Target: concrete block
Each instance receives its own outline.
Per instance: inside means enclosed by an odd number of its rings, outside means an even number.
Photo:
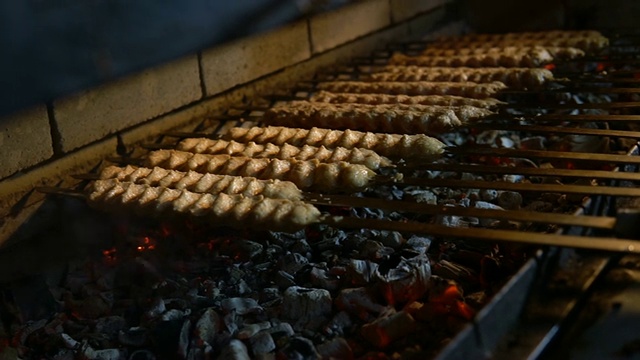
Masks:
[[[50,128],[46,106],[44,105],[39,105],[4,118],[0,119],[0,148],[2,152],[0,159],[0,178],[4,178],[21,170],[37,164],[50,158],[53,154],[53,148]]]
[[[202,53],[201,62],[205,87],[207,95],[216,95],[235,86],[246,83],[307,59],[310,57],[310,49],[307,24],[305,20],[262,34],[238,40],[231,43],[207,50]]]
[[[384,28],[390,26],[390,9],[388,0],[368,0],[345,6],[333,11],[317,15],[310,19],[311,41],[313,53],[319,53],[333,48],[360,37]]]
[[[59,143],[61,151],[67,152],[100,139],[106,136],[140,123],[201,99],[202,95],[197,56],[193,55],[188,57],[112,82],[91,90],[54,102],[54,116],[60,136]]]
[[[417,15],[443,5],[451,1],[452,0],[390,0],[391,12],[391,18],[394,23],[402,22]]]

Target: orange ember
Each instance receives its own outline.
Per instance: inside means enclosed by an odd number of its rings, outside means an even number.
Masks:
[[[147,236],[145,236],[142,241],[137,247],[136,249],[141,252],[144,251],[154,250],[156,246],[154,240]]]
[[[456,284],[451,284],[439,295],[432,298],[429,303],[437,313],[444,314],[454,315],[469,321],[475,316],[475,311],[464,302],[463,296],[461,291]]]
[[[552,63],[545,65],[544,68],[551,71],[555,69],[556,67],[556,65]]]
[[[607,67],[605,63],[601,62],[600,62],[597,64],[596,71],[601,72],[605,70],[606,70]]]

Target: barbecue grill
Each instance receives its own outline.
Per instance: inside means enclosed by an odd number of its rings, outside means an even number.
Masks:
[[[539,64],[554,75],[535,86],[511,86],[494,95],[501,100],[490,105],[491,113],[456,124],[410,130],[436,137],[444,144],[441,152],[418,158],[389,156],[394,166],[383,165],[362,189],[333,192],[330,186],[302,188],[302,200],[322,211],[322,217],[294,229],[294,235],[248,231],[242,227],[266,225],[247,217],[234,227],[239,230],[220,229],[196,218],[167,210],[157,219],[138,215],[145,212],[104,202],[119,213],[110,217],[86,207],[87,188],[101,178],[105,163],[136,167],[147,164],[152,154],[178,147],[184,139],[232,140],[231,130],[280,125],[278,112],[295,103],[306,104],[333,82],[372,82],[392,59],[414,58],[426,49],[438,46],[432,41],[393,42],[367,56],[341,62],[287,88],[267,92],[207,117],[189,131],[159,133],[141,147],[120,142],[119,151],[88,173],[78,173],[64,183],[36,189],[48,196],[45,217],[57,212],[78,217],[82,235],[96,238],[106,244],[90,244],[90,271],[65,266],[65,274],[47,272],[47,281],[35,276],[23,284],[7,282],[2,308],[5,338],[12,338],[10,345],[30,356],[51,356],[55,353],[96,358],[154,358],[168,353],[183,357],[288,357],[313,358],[319,355],[340,358],[435,357],[440,359],[536,357],[558,353],[557,348],[586,316],[580,311],[598,294],[607,293],[602,284],[619,268],[633,269],[640,246],[637,237],[637,137],[636,38],[634,33],[606,32],[611,44],[605,49],[575,59]],[[328,98],[313,121],[322,121],[339,107],[342,119],[387,107],[398,114],[412,106],[426,113],[430,105],[335,105]],[[18,244],[4,253],[7,258],[28,259]],[[634,354],[631,338],[615,354]],[[36,291],[45,293],[37,302],[24,293]],[[359,122],[354,120],[341,130],[351,131]],[[111,314],[117,307],[133,313]],[[53,335],[57,340],[49,344],[44,334]],[[277,222],[267,217],[267,230]],[[376,131],[367,123],[361,131]],[[69,233],[51,234],[57,240]],[[155,186],[140,180],[138,186]],[[66,288],[55,282],[64,279]]]

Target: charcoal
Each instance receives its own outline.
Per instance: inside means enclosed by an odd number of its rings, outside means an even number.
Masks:
[[[179,334],[179,338],[177,352],[178,357],[182,359],[186,359],[188,353],[189,347],[189,343],[191,323],[190,320],[186,320],[183,324]]]
[[[318,353],[312,341],[304,337],[299,336],[295,336],[290,339],[287,345],[282,351],[285,356],[285,358],[293,360],[313,360],[320,359],[320,355]]]
[[[404,311],[396,312],[391,309],[382,314],[375,320],[362,326],[360,333],[364,339],[374,346],[379,348],[383,348],[395,341],[412,333],[416,329],[417,325],[415,320],[411,315]]]
[[[383,292],[388,304],[404,303],[418,299],[427,292],[429,284],[429,279],[431,275],[431,268],[429,260],[425,254],[411,259],[402,259],[400,263],[394,268],[385,273],[380,275],[382,282]]]
[[[317,350],[319,354],[322,359],[352,359],[354,358],[352,350],[349,344],[343,337],[338,337],[327,341],[317,346]]]
[[[308,259],[304,256],[298,253],[287,253],[281,260],[280,266],[281,270],[286,272],[289,274],[294,275],[302,268],[309,263]]]
[[[249,298],[245,298],[235,297],[233,298],[228,298],[221,301],[220,305],[224,312],[228,313],[233,311],[239,315],[243,315],[260,312],[263,310],[259,305],[255,299]]]
[[[494,189],[481,189],[479,195],[480,193],[480,197],[483,201],[490,202],[495,201],[498,197],[498,191]]]
[[[391,248],[396,249],[402,245],[405,241],[401,233],[396,231],[382,231],[374,238],[385,246]]]
[[[287,342],[289,338],[295,334],[293,327],[288,323],[284,322],[280,322],[279,324],[274,324],[271,328],[267,330],[271,335],[274,340],[278,346],[284,346],[283,344]]]
[[[247,324],[237,333],[236,337],[239,339],[248,339],[252,337],[260,331],[269,329],[271,326],[270,322],[267,321],[265,322],[251,324]]]
[[[497,202],[497,204],[501,207],[508,210],[516,210],[520,209],[523,201],[522,196],[519,192],[508,191],[504,191],[500,193]]]
[[[203,313],[196,323],[195,328],[195,336],[200,339],[200,340],[209,344],[213,344],[216,335],[221,329],[221,321],[219,316],[217,312],[212,308],[207,308]]]
[[[81,344],[66,333],[61,333],[60,336],[63,343],[68,349],[74,349],[74,350],[79,348]]]
[[[312,286],[332,291],[338,290],[340,285],[340,280],[329,275],[329,273],[327,270],[314,266],[310,272],[310,281]]]
[[[148,329],[140,327],[134,327],[127,330],[120,331],[118,335],[118,339],[121,344],[129,346],[138,347],[144,346],[148,341],[149,337],[149,333]]]
[[[128,360],[156,360],[156,359],[155,355],[151,352],[147,350],[137,350],[130,354]]]
[[[366,240],[359,244],[361,245],[358,248],[358,252],[362,258],[366,259],[375,260],[384,258],[393,253],[393,249],[384,246],[381,242],[372,240]]]
[[[336,299],[336,305],[340,308],[355,316],[359,317],[364,320],[368,319],[370,317],[370,313],[381,313],[386,307],[375,302],[368,289],[363,287],[355,288],[344,289],[340,291],[339,295]]]
[[[165,312],[167,310],[165,304],[164,300],[161,298],[155,298],[150,305],[148,311],[147,309],[146,316],[149,318],[155,318],[159,316]]]
[[[231,334],[235,334],[239,329],[241,325],[240,323],[242,319],[239,317],[235,311],[231,311],[223,316],[223,321],[226,327],[228,332]]]
[[[305,257],[307,257],[311,255],[312,249],[308,242],[304,239],[300,239],[302,240],[297,241],[290,247],[290,251],[304,256]]]
[[[250,357],[247,348],[244,343],[239,340],[231,340],[228,345],[223,348],[218,358],[220,360],[250,360]]]
[[[419,202],[433,205],[437,204],[438,199],[437,195],[433,192],[429,190],[419,189],[410,189],[405,192],[412,197],[416,202]]]
[[[414,250],[420,254],[426,254],[426,253],[431,245],[431,239],[415,235],[412,235],[406,242],[404,247]]]
[[[276,349],[276,345],[270,333],[266,331],[261,331],[250,337],[249,342],[251,346],[251,350],[255,357],[257,356],[269,353]]]
[[[260,302],[267,302],[281,298],[280,297],[280,291],[276,288],[270,287],[268,288],[263,288],[260,294]]]
[[[295,321],[294,328],[304,328],[308,327],[315,328],[321,325],[328,320],[332,310],[332,299],[330,294],[327,290],[321,289],[304,288],[295,286],[289,288],[284,292],[282,308],[284,318]]]
[[[353,322],[349,314],[345,311],[340,311],[332,317],[330,321],[328,322],[323,330],[328,335],[336,335],[341,336],[346,334],[348,329],[353,326]]]
[[[182,311],[177,309],[171,309],[164,313],[160,316],[160,320],[163,321],[179,320],[184,318],[184,317],[189,315],[190,312],[188,308],[186,311]]]
[[[117,334],[126,327],[126,321],[123,317],[119,316],[107,316],[109,317],[104,317],[97,320],[95,326],[95,331],[98,333],[104,334],[110,337],[117,337]]]
[[[379,265],[377,263],[367,260],[363,260],[351,259],[347,265],[347,269],[346,276],[349,283],[355,286],[363,286],[369,284],[372,280],[378,278],[378,269]]]
[[[173,320],[169,321],[159,321],[150,333],[150,340],[154,347],[154,352],[158,354],[177,354],[179,346],[180,337],[185,321],[181,320]]]
[[[295,277],[291,274],[285,271],[279,270],[274,275],[273,280],[274,284],[278,286],[281,289],[285,289],[296,285]]]
[[[220,254],[228,256],[239,261],[247,261],[255,258],[260,255],[263,251],[263,245],[254,241],[247,240],[243,239],[234,239],[222,242],[220,249]]]

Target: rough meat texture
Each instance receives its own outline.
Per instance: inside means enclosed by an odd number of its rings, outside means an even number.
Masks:
[[[373,170],[394,165],[390,160],[380,155],[371,150],[358,148],[348,149],[340,147],[328,150],[325,146],[317,147],[306,145],[299,147],[289,144],[278,145],[270,144],[258,144],[254,142],[240,143],[235,141],[215,140],[204,138],[190,138],[182,140],[178,145],[177,150],[196,153],[211,154],[220,154],[237,155],[256,158],[268,158],[304,160],[311,160],[315,159],[321,162],[329,163],[343,161],[355,164],[362,164]]]
[[[469,34],[461,36],[450,36],[444,37],[435,42],[437,43],[444,42],[454,42],[458,41],[475,42],[481,42],[505,40],[510,40],[514,41],[523,40],[550,40],[574,38],[602,38],[603,36],[599,31],[591,30],[551,30],[549,31],[519,32],[515,32],[498,34]]]
[[[513,89],[537,88],[554,79],[553,73],[546,69],[528,68],[470,68],[464,67],[456,68],[403,66],[389,65],[384,68],[384,71],[371,74],[370,77],[372,81],[396,82],[437,81],[443,81],[485,83],[493,83],[498,81]]]
[[[322,217],[320,211],[312,205],[299,201],[294,201],[286,199],[276,199],[257,196],[248,197],[239,195],[196,193],[185,190],[172,189],[163,187],[155,187],[144,184],[137,184],[130,182],[122,182],[116,179],[106,179],[93,182],[88,197],[90,204],[96,208],[118,212],[129,211],[145,216],[157,217],[182,215],[192,219],[197,219],[213,225],[234,227],[242,229],[253,228],[264,229],[276,231],[297,231],[311,224],[318,223]]]
[[[489,38],[482,40],[467,40],[463,38],[456,38],[446,41],[442,41],[430,44],[430,47],[447,49],[464,48],[487,48],[511,46],[538,46],[561,47],[569,47],[578,48],[586,52],[596,52],[601,50],[609,45],[609,41],[606,37],[600,36],[590,36],[586,37],[574,36],[568,37],[534,38],[525,38],[521,39],[513,38]]]
[[[484,99],[492,96],[507,87],[504,83],[498,82],[486,83],[482,84],[473,82],[467,82],[425,81],[377,80],[372,78],[373,81],[335,81],[321,82],[317,84],[317,89],[333,92],[366,93],[378,93],[398,95],[451,95],[471,98]],[[400,77],[400,75],[393,73],[393,76]]]
[[[341,103],[354,103],[375,105],[390,104],[425,105],[456,106],[471,106],[483,108],[492,108],[505,103],[493,98],[477,99],[448,95],[430,95],[418,96],[398,95],[376,94],[340,93],[334,93],[326,91],[318,91],[309,100],[315,102],[332,103],[336,104]]]
[[[150,153],[145,160],[145,166],[150,167],[157,166],[165,168],[185,171],[190,170],[205,173],[255,177],[259,179],[276,179],[290,181],[296,184],[299,188],[330,192],[335,192],[361,190],[370,185],[375,173],[364,165],[345,163],[347,162],[323,163],[316,160],[302,161],[292,159],[286,160],[262,158],[258,159],[243,157],[234,157],[227,155],[213,155],[197,154],[173,150],[158,150]]]
[[[468,47],[448,49],[433,47],[429,47],[421,52],[422,56],[443,57],[467,55],[490,54],[511,55],[511,54],[530,51],[534,49],[543,49],[555,59],[569,60],[579,58],[584,56],[585,52],[581,49],[569,47],[537,46],[521,47],[523,46],[504,46],[502,47],[480,48],[475,48]]]
[[[210,193],[214,194],[223,193],[233,195],[256,196],[261,195],[268,198],[282,198],[292,200],[302,200],[302,193],[295,184],[287,181],[273,180],[261,180],[251,177],[245,177],[224,175],[204,174],[192,171],[184,172],[157,167],[151,168],[129,166],[124,167],[110,166],[102,170],[100,174],[100,179],[116,179],[120,181],[130,182],[147,185],[154,187],[164,187],[182,190],[182,189],[197,193]]]
[[[530,48],[533,50],[518,52],[514,52],[510,54],[500,53],[487,53],[463,55],[439,56],[429,56],[425,55],[417,56],[410,56],[396,52],[389,60],[389,64],[400,65],[434,66],[447,67],[537,67],[553,62],[553,57],[545,48],[539,48]]]
[[[417,134],[423,133],[432,134],[450,130],[460,126],[472,120],[484,117],[493,114],[490,110],[468,106],[457,107],[395,104],[395,105],[340,104],[316,103],[305,101],[293,101],[269,108],[265,113],[263,120],[268,124],[275,125],[309,127],[318,126],[335,129],[351,129],[378,132]]]
[[[433,159],[444,152],[444,144],[436,139],[423,134],[415,135],[386,134],[345,130],[346,131],[317,128],[306,129],[282,127],[253,127],[251,128],[231,128],[225,137],[241,141],[254,141],[259,143],[290,144],[301,146],[306,144],[314,146],[339,147],[352,148],[356,147],[370,149],[381,155],[395,158],[416,159]]]

